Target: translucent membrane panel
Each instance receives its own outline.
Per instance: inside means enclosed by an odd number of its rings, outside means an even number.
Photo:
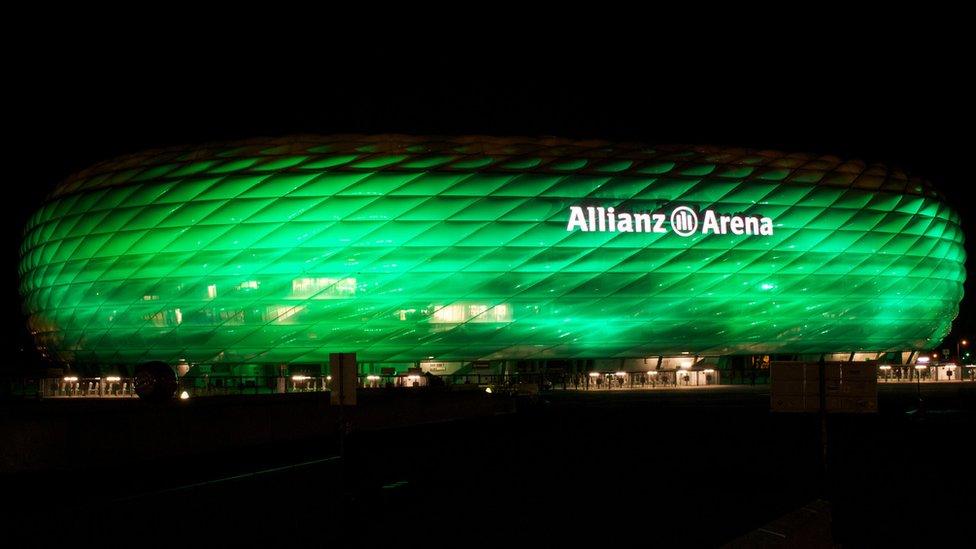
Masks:
[[[37,344],[64,361],[138,362],[147,360],[244,363],[325,361],[329,352],[354,352],[369,362],[526,358],[610,358],[691,352],[700,354],[889,351],[930,347],[944,336],[957,312],[966,272],[959,218],[928,185],[878,167],[820,157],[727,149],[650,149],[594,142],[346,136],[273,140],[209,148],[160,151],[100,165],[64,183],[31,219],[22,245],[22,290]],[[722,230],[677,234],[690,221],[667,216],[682,206],[704,220],[709,210]],[[571,209],[580,208],[584,229],[571,224]],[[769,219],[768,232],[759,231],[761,218]]]

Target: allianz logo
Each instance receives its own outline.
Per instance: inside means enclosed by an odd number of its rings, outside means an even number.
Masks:
[[[670,215],[660,212],[651,213],[625,212],[617,212],[614,207],[571,206],[567,231],[599,232],[674,233],[683,237],[699,234],[720,234],[773,236],[773,222],[772,218],[755,215],[721,214],[712,209],[696,210],[686,206],[679,206],[670,211]]]

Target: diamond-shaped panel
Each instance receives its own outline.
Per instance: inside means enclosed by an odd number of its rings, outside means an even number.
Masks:
[[[355,352],[366,362],[541,357],[589,358],[633,357],[689,351],[702,354],[882,351],[926,348],[943,338],[958,311],[965,274],[960,220],[930,185],[881,166],[799,154],[701,147],[658,147],[551,139],[429,138],[386,136],[303,136],[151,151],[96,165],[64,182],[29,222],[22,248],[22,292],[37,343],[62,360],[134,363],[148,360],[245,363],[322,362],[330,352]],[[678,205],[773,218],[776,230],[772,236],[566,231],[570,206],[614,207],[619,212],[661,211]]]

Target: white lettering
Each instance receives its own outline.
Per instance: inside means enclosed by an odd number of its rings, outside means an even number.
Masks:
[[[754,235],[771,236],[774,231],[773,220],[768,217],[741,215],[743,214],[721,215],[710,209],[696,211],[686,206],[679,206],[672,210],[670,216],[663,213],[641,213],[619,212],[613,207],[585,207],[577,206],[570,206],[570,214],[566,230],[571,232],[577,229],[584,232],[642,232],[665,233],[670,232],[666,223],[670,219],[670,231],[681,237],[686,237],[695,234],[715,234]],[[699,231],[699,215],[702,219]]]
[[[582,208],[577,206],[572,206],[570,209],[570,219],[567,226],[567,231],[572,231],[576,227],[580,228],[580,230],[586,232],[589,230],[586,223],[583,213]]]
[[[759,234],[759,219],[753,216],[745,217],[745,231],[747,235],[754,235]]]
[[[621,232],[633,232],[632,223],[632,218],[631,214],[627,213],[619,213],[617,221],[617,230]]]
[[[743,226],[744,222],[742,217],[734,216],[730,222],[730,229],[733,234],[739,235],[743,234]]]
[[[651,225],[651,216],[652,215],[648,214],[639,213],[634,215],[636,226],[636,232],[650,232],[652,228]]]
[[[715,212],[712,210],[705,210],[702,231],[703,234],[707,234],[710,232],[715,233],[719,233],[719,227]]]
[[[655,223],[654,224],[653,233],[666,233],[667,231],[664,225],[666,218],[665,214],[654,214],[653,217]]]

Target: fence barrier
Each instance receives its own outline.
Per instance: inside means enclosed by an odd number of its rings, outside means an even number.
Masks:
[[[540,391],[569,390],[586,391],[696,387],[715,385],[765,385],[769,383],[769,369],[700,370],[669,370],[630,372],[587,372],[571,373],[560,371],[497,374],[477,373],[440,375],[410,373],[390,374],[359,374],[358,386],[365,390],[402,389],[435,386],[461,388],[486,387],[516,389],[520,386],[533,385]],[[90,377],[68,375],[60,378],[40,377],[0,377],[0,400],[31,398],[135,398],[134,378],[118,376]],[[186,375],[179,379],[178,395],[186,391],[187,396],[202,396],[321,392],[331,390],[331,376],[304,375],[274,376]],[[921,378],[922,382],[974,381],[976,372],[967,372],[972,375],[953,380]],[[905,382],[886,371],[879,372],[879,382]]]

